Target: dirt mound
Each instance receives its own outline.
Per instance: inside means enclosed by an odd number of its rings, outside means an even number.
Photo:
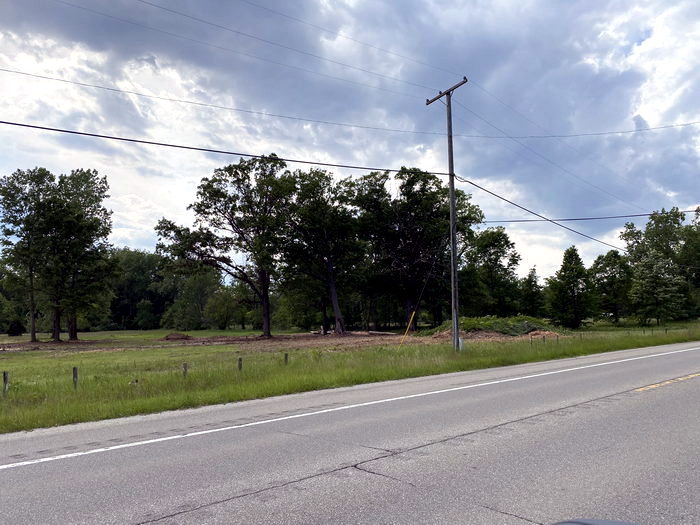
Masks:
[[[478,330],[480,331],[468,331],[470,332],[460,331],[460,337],[465,340],[479,340],[512,339],[516,338],[518,336],[511,336],[499,332]],[[443,341],[449,341],[452,337],[452,330],[435,333],[430,337],[433,339],[437,339]]]
[[[162,340],[169,341],[174,341],[189,340],[193,338],[187,334],[174,332],[174,333],[167,334]]]
[[[476,331],[460,331],[460,335],[463,340],[481,340],[504,341],[538,339],[554,339],[559,337],[558,333],[544,330],[535,330],[527,334],[519,335],[509,335],[493,331],[480,330]],[[438,332],[429,337],[435,340],[442,341],[450,341],[452,337],[452,330]]]

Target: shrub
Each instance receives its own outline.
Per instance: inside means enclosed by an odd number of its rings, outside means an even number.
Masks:
[[[26,332],[26,328],[22,322],[22,321],[18,319],[13,319],[10,323],[8,327],[7,334],[9,336],[20,336]]]

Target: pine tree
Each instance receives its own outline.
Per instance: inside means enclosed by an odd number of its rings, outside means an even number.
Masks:
[[[579,328],[584,320],[592,313],[592,296],[588,273],[581,259],[575,246],[572,246],[565,251],[561,268],[557,272],[554,277],[548,279],[550,301],[549,308],[552,319],[564,326],[571,328]]]

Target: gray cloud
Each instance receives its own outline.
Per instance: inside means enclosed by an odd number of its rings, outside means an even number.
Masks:
[[[12,63],[22,50],[40,57],[31,70],[60,68],[48,73],[84,81],[256,110],[326,120],[442,132],[445,126],[444,108],[438,104],[425,108],[424,98],[466,76],[472,81],[458,91],[454,98],[511,135],[545,134],[533,121],[556,134],[633,128],[700,119],[696,109],[698,69],[691,37],[686,50],[672,37],[690,29],[700,14],[694,2],[647,2],[640,7],[613,2],[570,1],[555,4],[465,1],[339,2],[327,3],[305,0],[292,3],[255,0],[261,4],[413,59],[407,60],[281,17],[243,2],[173,1],[166,6],[288,46],[430,88],[394,81],[238,35],[129,0],[104,1],[69,0],[75,4],[182,36],[178,38],[50,0],[0,3],[0,32],[16,34],[19,44],[0,39],[0,64]],[[554,216],[633,213],[697,200],[698,127],[635,134],[561,139],[521,139],[535,153],[508,139],[454,139],[459,174],[513,189],[521,203]],[[446,169],[444,136],[396,134],[295,122],[134,98],[77,87],[86,104],[53,108],[61,92],[51,82],[26,79],[26,83],[41,83],[43,92],[30,110],[8,105],[3,112],[34,122],[91,130],[106,129],[124,135],[261,153],[275,151],[284,155],[389,167],[419,163],[426,169]],[[132,173],[135,182],[177,177],[185,167],[171,168],[172,154],[141,147],[130,148],[87,139],[51,138],[48,142],[102,163],[112,156],[123,173]],[[456,104],[455,134],[499,134]],[[195,180],[213,167],[236,159],[209,156],[188,156],[188,177]],[[483,205],[489,218],[522,217],[522,212],[504,207],[474,190],[475,201]],[[589,235],[608,235],[613,225],[595,222],[576,225]],[[86,51],[81,59],[64,58],[60,66],[53,66],[58,50],[78,47]],[[0,168],[9,173],[24,156],[4,151]],[[568,234],[545,230],[564,247],[579,241]],[[16,89],[6,74],[0,74],[0,88]],[[143,245],[148,234],[136,234],[131,224],[129,236]],[[519,244],[522,253],[537,248]],[[192,193],[178,197],[184,201],[193,199]],[[575,177],[604,189],[599,191]],[[394,93],[356,84],[381,87]]]

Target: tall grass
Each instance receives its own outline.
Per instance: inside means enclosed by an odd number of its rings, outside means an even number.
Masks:
[[[501,366],[638,347],[699,340],[700,330],[697,324],[684,329],[638,332],[592,332],[551,339],[467,343],[464,352],[456,353],[447,345],[423,345],[385,346],[345,351],[316,349],[289,351],[289,364],[285,366],[282,353],[241,353],[233,346],[188,346],[89,352],[41,351],[0,353],[0,369],[10,371],[10,388],[6,396],[0,397],[0,432],[6,432],[249,399],[387,380]],[[78,389],[73,388],[71,370],[76,365],[79,370]],[[237,370],[237,357],[243,357],[243,370]],[[183,377],[182,365],[188,362],[188,375]]]

